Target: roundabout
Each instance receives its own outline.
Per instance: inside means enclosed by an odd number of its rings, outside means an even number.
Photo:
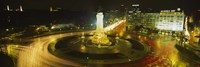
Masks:
[[[136,40],[132,39],[128,39],[120,38],[119,39],[115,37],[108,36],[108,38],[111,43],[110,45],[101,45],[93,43],[92,42],[89,38],[93,36],[88,35],[84,37],[86,38],[81,38],[81,36],[74,36],[66,37],[59,39],[54,43],[49,46],[49,52],[56,56],[65,59],[69,59],[75,62],[77,62],[85,64],[115,64],[120,63],[133,62],[140,59],[144,57],[148,54],[150,50],[145,50],[149,48],[148,45],[141,43]],[[52,49],[50,48],[54,48],[54,50]]]
[[[149,50],[145,50],[149,48],[147,45],[140,42],[132,38],[119,37],[117,33],[113,34],[117,36],[115,36],[109,35],[105,33],[106,28],[103,28],[103,14],[104,13],[100,12],[95,16],[97,17],[96,30],[90,35],[84,32],[81,33],[81,35],[75,35],[58,39],[58,40],[49,46],[50,47],[49,50],[52,54],[63,59],[67,59],[72,61],[84,64],[107,64],[111,64],[124,63],[128,62],[135,61],[142,58],[147,55],[147,54]]]
[[[97,19],[97,26],[96,30],[80,32],[73,32],[63,33],[52,35],[41,37],[36,38],[32,39],[30,44],[27,46],[20,46],[18,47],[19,51],[17,55],[17,63],[16,63],[18,67],[45,67],[52,66],[59,67],[74,66],[78,67],[94,65],[110,65],[125,64],[130,62],[133,63],[136,61],[141,59],[147,56],[151,50],[150,51],[150,46],[133,38],[130,37],[132,36],[126,37],[129,35],[119,36],[121,37],[117,36],[118,34],[114,34],[115,36],[106,34],[105,32],[112,30],[120,24],[126,21],[122,20],[109,26],[105,28],[103,28],[103,21],[98,21],[98,17]],[[102,15],[100,12],[101,20],[102,20]],[[99,17],[99,14],[96,15]],[[94,34],[89,34],[92,33]]]

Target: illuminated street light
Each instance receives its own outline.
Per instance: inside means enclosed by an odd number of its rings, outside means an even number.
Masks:
[[[9,31],[9,29],[6,29],[6,31]]]
[[[23,11],[23,9],[21,5],[20,6],[20,11]]]
[[[7,7],[7,11],[10,11],[10,9],[9,5],[5,6]]]

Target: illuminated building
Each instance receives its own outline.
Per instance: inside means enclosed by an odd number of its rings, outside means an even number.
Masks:
[[[139,9],[139,4],[132,4],[132,10],[133,12],[137,12],[141,9]]]
[[[10,9],[10,5],[6,5],[6,9],[4,10],[9,11],[21,11],[22,12],[23,11],[23,7],[21,5],[18,7],[12,7],[12,5]],[[17,4],[17,6],[18,6],[18,5]],[[12,9],[13,8],[15,9]]]
[[[132,28],[136,26],[144,26],[146,28],[155,28],[157,21],[158,23],[159,13],[132,13],[134,14],[129,15],[131,14],[128,15],[128,20],[129,24],[128,22],[128,28]]]
[[[184,11],[183,13],[179,7],[177,10],[162,10],[159,12],[147,12],[139,11],[139,5],[132,5],[136,8],[133,8],[133,10],[129,10],[128,13],[128,22],[127,26],[128,30],[134,29],[137,26],[141,26],[145,28],[154,29],[162,30],[173,31],[183,31],[184,25],[185,16]]]
[[[157,26],[157,29],[163,30],[178,31],[183,31],[184,24],[185,16],[184,12],[177,12],[174,10],[162,10],[160,13],[159,19],[159,23],[158,21],[156,28]]]
[[[139,4],[132,4],[131,10],[128,11],[128,20],[127,18],[128,22],[127,26],[128,30],[130,30],[136,27],[137,26],[142,26],[146,28],[151,28],[152,29],[156,28],[156,23],[158,22],[159,14],[160,13],[155,13],[151,12],[147,13],[140,11],[139,6]]]

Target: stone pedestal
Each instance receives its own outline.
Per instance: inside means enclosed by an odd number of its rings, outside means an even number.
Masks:
[[[108,36],[103,33],[94,33],[96,34],[92,37],[91,41],[92,39],[92,43],[99,45],[110,45],[109,42],[110,42],[108,38],[106,37]]]

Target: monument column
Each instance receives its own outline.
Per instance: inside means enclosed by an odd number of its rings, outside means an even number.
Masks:
[[[98,12],[96,16],[97,20],[96,27],[97,25],[96,30],[98,32],[103,32],[103,13],[101,11],[99,14]]]
[[[96,31],[92,38],[91,39],[92,43],[97,44],[99,46],[106,45],[110,45],[111,44],[108,38],[107,39],[107,35],[104,33],[103,22],[103,14],[104,13],[100,12],[98,14],[97,12],[96,19],[97,17],[96,27]]]

